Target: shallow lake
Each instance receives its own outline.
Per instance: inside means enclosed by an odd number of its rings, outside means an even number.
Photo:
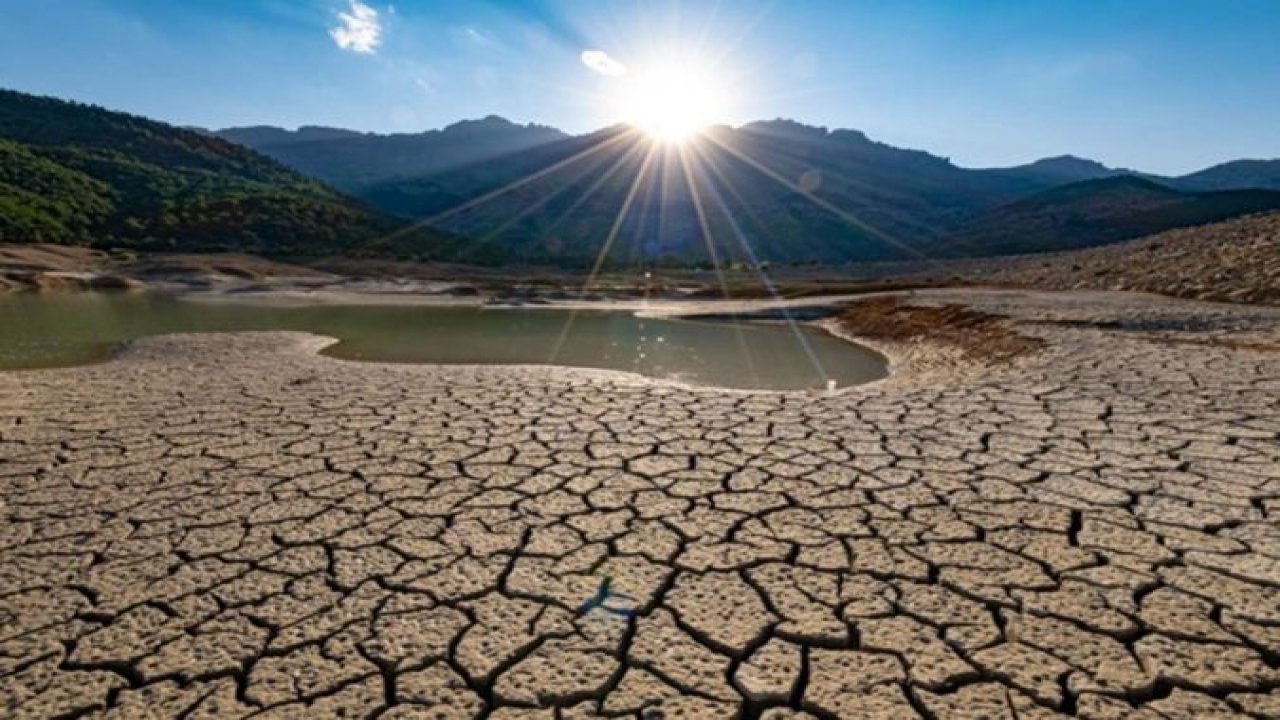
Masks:
[[[629,312],[508,308],[315,305],[300,307],[193,302],[155,294],[99,293],[35,294],[0,294],[0,369],[70,366],[107,360],[120,343],[140,337],[167,333],[256,330],[301,330],[340,339],[323,353],[338,358],[372,361],[455,364],[545,364],[619,370],[702,385],[755,389],[792,390],[825,387],[829,378],[842,387],[880,379],[888,373],[880,355],[809,327],[728,319],[702,320],[640,318]]]

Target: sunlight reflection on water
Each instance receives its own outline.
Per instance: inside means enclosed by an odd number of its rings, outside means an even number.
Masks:
[[[829,378],[843,387],[885,377],[885,364],[880,355],[804,326],[798,334],[783,325],[738,321],[639,318],[628,312],[421,307],[331,306],[290,307],[195,303],[149,294],[70,293],[66,294],[13,294],[0,297],[0,369],[74,365],[102,361],[122,341],[164,333],[251,330],[297,330],[332,336],[342,341],[324,350],[326,355],[355,360],[447,364],[550,364],[625,371],[701,385],[777,390],[824,389]]]

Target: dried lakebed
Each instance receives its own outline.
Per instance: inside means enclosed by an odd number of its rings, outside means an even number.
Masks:
[[[340,340],[322,352],[333,357],[375,361],[456,364],[541,364],[616,370],[693,384],[742,389],[787,390],[825,388],[829,379],[841,388],[881,379],[887,374],[885,360],[878,354],[807,326],[754,322],[731,318],[704,320],[640,317],[631,312],[472,307],[332,306],[289,307],[247,303],[196,303],[148,293],[95,293],[25,294],[0,295],[0,369],[63,366],[103,361],[123,342],[154,335],[187,332],[262,330],[307,331]]]
[[[1042,350],[1001,367],[953,366],[942,381],[918,347],[885,347],[900,362],[894,378],[841,393],[747,393],[679,387],[626,373],[567,369],[352,363],[316,354],[326,340],[298,333],[163,336],[135,342],[108,364],[0,374],[0,713],[6,717],[845,718],[1266,718],[1280,713],[1280,311],[1123,295],[920,292],[911,303],[964,302],[1044,341]]]

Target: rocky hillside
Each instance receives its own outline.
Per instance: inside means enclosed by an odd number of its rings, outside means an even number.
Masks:
[[[1280,212],[1270,212],[1192,228],[1184,228],[1121,243],[1072,252],[1002,259],[957,267],[969,279],[1055,289],[1074,289],[1078,288],[1143,291],[1195,299],[1280,305]]]

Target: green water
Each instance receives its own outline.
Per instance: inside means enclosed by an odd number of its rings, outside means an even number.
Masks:
[[[829,378],[842,387],[883,378],[887,372],[881,356],[811,328],[740,321],[698,321],[638,318],[627,312],[438,307],[332,306],[282,307],[262,305],[188,302],[150,293],[0,294],[0,368],[11,369],[66,366],[105,361],[121,342],[164,333],[256,330],[301,330],[340,339],[323,353],[338,358],[373,361],[456,364],[546,364],[620,370],[697,384],[723,387],[788,390],[825,387]]]

